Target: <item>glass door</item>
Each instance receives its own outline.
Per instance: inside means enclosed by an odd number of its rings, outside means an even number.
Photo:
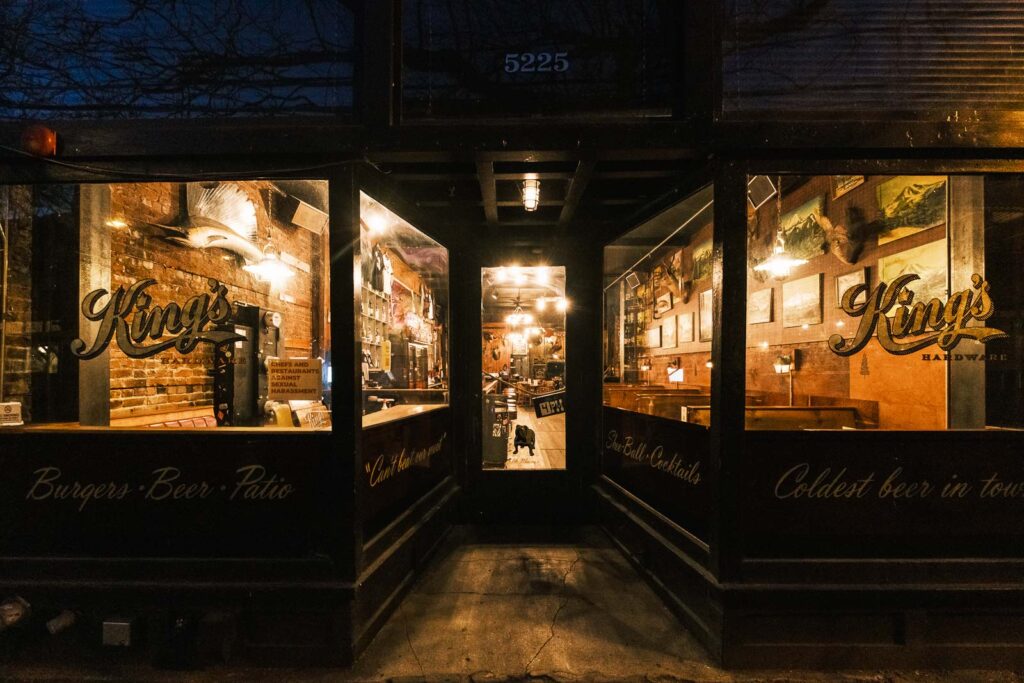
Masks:
[[[566,358],[566,312],[569,307],[564,266],[509,266],[482,268],[481,281],[482,425],[483,468],[489,470],[564,470],[566,466],[565,378]]]

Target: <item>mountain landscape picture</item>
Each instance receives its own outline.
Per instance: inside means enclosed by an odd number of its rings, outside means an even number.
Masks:
[[[786,252],[793,257],[809,260],[822,254],[827,244],[827,236],[818,219],[823,215],[824,201],[824,196],[820,195],[806,202],[794,210],[783,214],[780,220],[780,224],[785,242]]]
[[[944,223],[946,214],[946,176],[900,176],[880,184],[877,191],[884,227],[879,236],[879,245],[884,244]]]

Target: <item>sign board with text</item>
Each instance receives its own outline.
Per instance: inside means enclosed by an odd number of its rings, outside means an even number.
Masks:
[[[937,432],[792,432],[748,431],[745,438],[746,448],[737,473],[743,554],[747,557],[962,557],[1023,556],[1021,521],[1024,506],[1024,468],[1015,431],[963,431]]]
[[[535,396],[532,400],[535,413],[538,418],[542,418],[566,413],[566,391],[561,391]]]
[[[603,438],[602,473],[658,512],[696,537],[706,541],[710,516],[710,489],[706,475],[709,452],[708,432],[706,428],[673,420],[614,408],[604,407],[603,412]]]
[[[323,395],[322,380],[322,361],[316,358],[311,359],[269,359],[268,364],[268,397],[273,400],[283,401],[290,400],[309,400],[314,401],[321,400]]]

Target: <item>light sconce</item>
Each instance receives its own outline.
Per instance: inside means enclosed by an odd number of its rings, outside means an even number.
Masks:
[[[793,361],[791,356],[787,355],[778,355],[773,365],[773,367],[777,374],[788,374],[792,372],[793,368]]]
[[[535,178],[526,178],[522,184],[522,198],[524,209],[528,212],[536,211],[539,205],[540,197],[540,181]]]
[[[667,367],[668,382],[673,383],[681,383],[685,381],[685,375],[684,370],[678,362],[671,364]]]
[[[778,374],[788,376],[788,397],[789,401],[788,405],[792,407],[794,403],[793,376],[797,369],[797,352],[794,350],[791,355],[778,355],[773,365],[774,371]]]

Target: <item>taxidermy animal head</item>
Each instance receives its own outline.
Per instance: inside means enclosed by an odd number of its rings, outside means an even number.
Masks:
[[[689,279],[682,279],[680,282],[680,297],[683,303],[688,303],[692,294],[693,282]]]
[[[833,223],[825,216],[819,217],[819,223],[825,232],[829,251],[841,261],[852,265],[856,263],[863,249],[864,243],[864,233],[862,216],[857,216],[858,212],[852,210],[847,213],[848,227]]]

